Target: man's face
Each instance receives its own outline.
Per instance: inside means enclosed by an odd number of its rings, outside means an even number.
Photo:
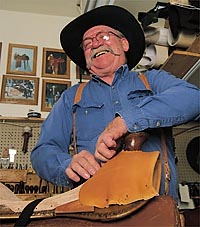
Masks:
[[[82,47],[85,55],[87,67],[91,73],[97,74],[99,76],[108,74],[112,74],[122,65],[126,63],[125,51],[128,51],[129,45],[127,39],[121,34],[117,31],[107,26],[99,25],[101,26],[96,26],[86,31],[83,37]]]

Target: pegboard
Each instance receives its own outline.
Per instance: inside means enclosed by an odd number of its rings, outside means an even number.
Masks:
[[[173,133],[174,131],[175,145],[175,153],[178,159],[177,168],[178,173],[179,183],[186,182],[200,182],[200,175],[195,171],[191,168],[187,159],[186,152],[187,147],[190,141],[194,138],[198,136],[200,136],[200,126],[197,122],[195,123],[190,124],[182,125],[181,126],[174,128]]]
[[[30,160],[30,153],[33,148],[37,142],[40,133],[40,129],[42,121],[38,122],[25,121],[21,120],[22,121],[0,121],[0,157],[2,157],[2,153],[5,148],[11,149],[12,148],[17,150],[17,152],[15,156],[14,167],[15,168],[20,168],[18,167],[27,168],[32,168]],[[24,140],[23,134],[25,125],[26,126],[28,126],[32,128],[32,137],[29,138],[28,148],[28,152],[26,154],[22,151]]]
[[[40,129],[42,121],[38,122],[24,121],[23,120],[19,121],[4,121],[6,122],[0,120],[0,157],[2,156],[2,152],[4,148],[13,148],[17,150],[17,154],[15,156],[15,161],[14,166],[21,164],[24,169],[25,167],[32,168],[30,161],[30,153],[33,148],[37,142],[40,133]],[[186,150],[187,146],[191,139],[199,135],[199,126],[196,122],[196,125],[189,124],[183,125],[174,128],[173,133],[175,136],[175,152],[178,159],[177,168],[179,180],[180,183],[185,182],[199,182],[200,178],[199,174],[194,171],[190,166],[187,160],[186,154]],[[22,135],[23,134],[23,130],[26,125],[32,128],[32,137],[29,138],[28,148],[28,152],[24,154],[22,150],[23,144],[24,139]],[[193,129],[190,130],[191,126]]]

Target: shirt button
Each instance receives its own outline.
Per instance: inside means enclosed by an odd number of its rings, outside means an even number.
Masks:
[[[156,124],[157,127],[160,127],[161,123],[160,121],[157,121]]]
[[[117,100],[113,103],[118,104],[120,102]]]
[[[87,115],[88,114],[88,110],[85,110],[85,114]]]
[[[134,124],[134,128],[135,130],[138,129],[138,125],[136,124]]]

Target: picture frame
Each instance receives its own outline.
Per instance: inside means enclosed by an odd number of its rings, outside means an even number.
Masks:
[[[51,77],[55,79],[58,78],[66,79],[70,79],[70,60],[69,58],[62,49],[48,48],[43,48],[43,57],[42,72],[42,76],[45,77]]]
[[[53,107],[60,97],[63,91],[71,87],[71,83],[70,81],[56,80],[47,79],[43,79],[42,84],[42,95],[41,110],[46,112],[50,112]]]
[[[91,78],[91,76],[89,72],[80,68],[79,66],[76,66],[76,79],[77,79],[81,80],[79,81],[82,82],[82,80],[90,80]]]
[[[2,82],[2,86],[1,93],[0,102],[5,103],[15,104],[32,105],[37,105],[38,103],[38,98],[39,82],[39,78],[26,76],[21,76],[3,75]]]
[[[9,43],[8,52],[7,69],[6,73],[9,74],[13,74],[28,75],[35,76],[36,74],[37,54],[37,46],[20,44],[15,44]]]

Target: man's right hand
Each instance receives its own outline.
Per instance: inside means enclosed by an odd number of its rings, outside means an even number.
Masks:
[[[100,166],[93,155],[89,152],[85,150],[82,150],[80,153],[76,154],[72,157],[72,160],[68,167],[67,167],[65,171],[67,176],[72,180],[76,182],[78,182],[80,181],[80,177],[83,177],[84,179],[88,179],[92,176],[99,170]]]
[[[103,162],[107,162],[109,160],[116,154],[117,146],[117,141],[124,136],[127,132],[127,128],[124,120],[119,116],[112,120],[101,134],[98,139],[96,144],[96,148],[94,156],[95,156],[95,158]]]

